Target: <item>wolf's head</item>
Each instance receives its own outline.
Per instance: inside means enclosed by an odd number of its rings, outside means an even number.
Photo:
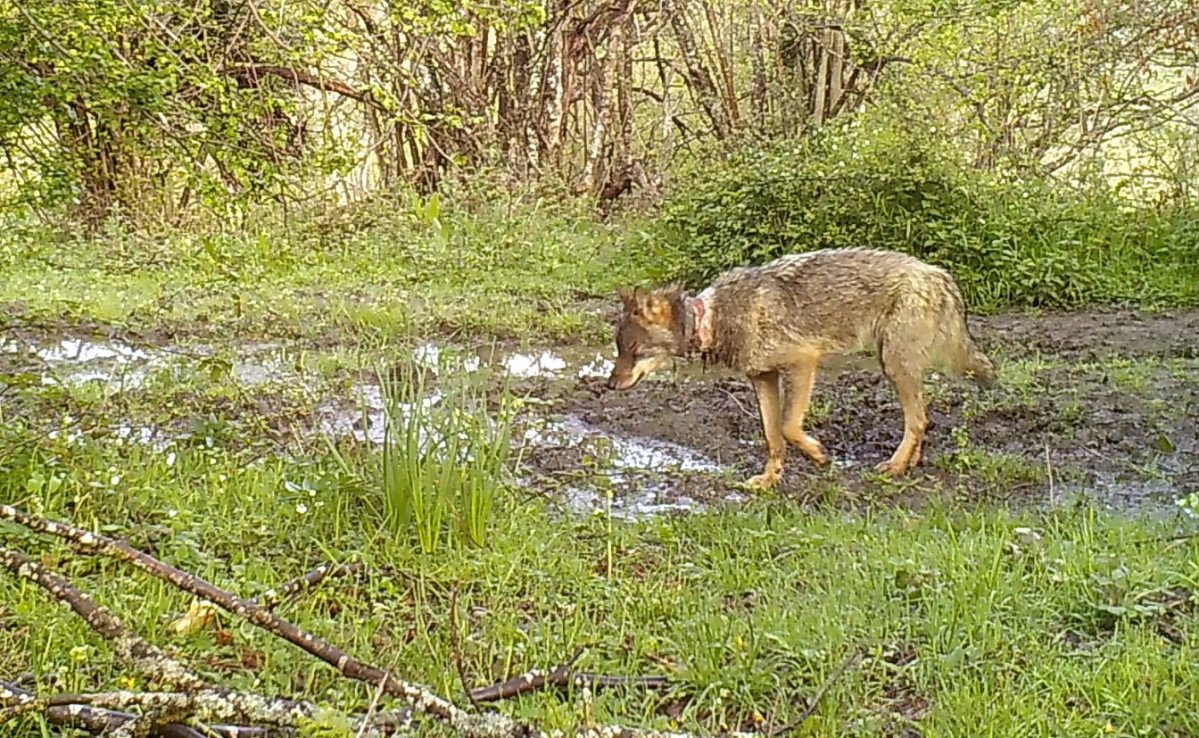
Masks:
[[[638,289],[634,291],[621,290],[620,295],[623,305],[623,312],[616,329],[617,358],[607,383],[609,389],[623,390],[633,387],[650,374],[671,367],[675,356],[685,356],[687,352],[689,328],[689,309],[681,289],[673,286],[649,291]]]

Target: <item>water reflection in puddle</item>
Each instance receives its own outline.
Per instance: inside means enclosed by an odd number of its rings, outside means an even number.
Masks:
[[[137,389],[151,371],[176,366],[186,366],[214,353],[211,347],[201,345],[188,347],[186,353],[147,347],[136,347],[120,341],[105,341],[80,338],[65,338],[55,342],[22,344],[16,341],[5,341],[0,346],[4,353],[15,354],[28,353],[43,363],[43,383],[64,385],[100,381],[117,385],[122,389]],[[611,371],[612,362],[599,353],[570,356],[548,350],[499,352],[487,359],[479,352],[428,342],[415,347],[412,357],[417,364],[435,370],[477,372],[487,364],[514,378],[523,379],[565,377],[572,371],[579,378],[604,377]],[[246,344],[241,347],[231,367],[232,376],[240,384],[252,386],[295,379],[300,373],[289,370],[279,358],[266,355],[279,346],[263,344]]]
[[[564,505],[569,512],[575,515],[609,514],[614,518],[629,521],[634,521],[672,513],[691,513],[703,511],[707,506],[692,498],[683,495],[669,500],[664,488],[659,485],[644,487],[618,496],[614,494],[611,499],[593,489],[570,487],[560,490]]]
[[[570,448],[590,444],[597,454],[608,457],[612,466],[624,469],[641,469],[651,471],[672,471],[710,473],[721,472],[721,466],[693,449],[667,441],[655,439],[609,434],[573,415],[560,420],[548,422],[541,426],[526,429],[524,436],[526,442],[538,446],[553,446]]]
[[[683,492],[678,474],[722,475],[722,465],[694,449],[668,441],[611,433],[573,416],[550,419],[528,415],[518,419],[515,440],[537,450],[575,449],[594,462],[596,485],[567,486],[558,493],[570,512],[585,514],[610,510],[614,517],[632,519],[674,512],[704,510],[705,503]],[[44,384],[69,385],[99,382],[111,393],[138,389],[155,372],[176,371],[194,378],[196,365],[214,353],[210,347],[192,345],[183,350],[140,347],[113,340],[94,340],[73,337],[39,342],[0,341],[0,357],[21,367],[34,364]],[[476,351],[431,342],[417,346],[412,356],[418,364],[440,371],[496,371],[514,378],[571,381],[606,377],[612,370],[612,359],[599,351],[517,351],[485,356]],[[362,383],[327,397],[318,407],[312,428],[318,432],[377,445],[384,441],[384,399],[378,385]],[[1166,480],[1135,483],[1099,477],[1070,491],[1114,509],[1143,510],[1160,505],[1167,508],[1188,487],[1177,480],[1194,478],[1194,467],[1169,468]],[[313,387],[322,386],[287,359],[283,345],[242,345],[235,360],[226,364],[227,375],[241,387],[253,388],[282,383]],[[107,439],[164,453],[187,432],[138,425],[130,420],[98,430]],[[83,443],[88,434],[77,428],[60,426],[48,432],[49,437]],[[843,455],[835,460],[849,474],[859,465]],[[442,399],[434,390],[422,400],[427,409]],[[1192,450],[1179,448],[1175,459],[1194,458]],[[414,408],[399,404],[400,412],[409,418]],[[545,488],[534,481],[525,481],[530,488]],[[429,432],[421,428],[422,443]]]
[[[569,486],[559,491],[568,512],[584,515],[609,512],[615,518],[630,520],[674,512],[703,510],[706,506],[692,497],[679,492],[679,474],[717,474],[723,471],[722,466],[694,449],[668,441],[611,433],[589,424],[576,416],[571,415],[561,419],[536,421],[523,432],[525,444],[544,449],[578,449],[598,463],[593,477],[602,489],[611,490],[611,495],[600,489]]]
[[[385,440],[386,414],[387,404],[379,385],[357,384],[352,391],[353,396],[358,399],[359,404],[353,409],[346,409],[341,403],[333,402],[326,403],[318,411],[321,417],[319,423],[322,432],[335,437],[351,435],[359,442],[381,445]],[[426,394],[421,400],[422,408],[427,409],[437,404],[442,397],[435,389]],[[410,403],[394,403],[405,420],[412,417],[416,407]],[[430,436],[430,429],[422,426],[418,430],[421,447],[426,444]]]

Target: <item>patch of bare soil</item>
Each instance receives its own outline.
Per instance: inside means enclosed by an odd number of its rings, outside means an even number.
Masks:
[[[1199,355],[1199,310],[1168,310],[1150,313],[1125,309],[1112,308],[1073,312],[1036,315],[1013,313],[971,318],[972,330],[988,350],[998,347],[1011,357],[1024,358],[1038,353],[1088,361],[1114,356],[1128,357],[1195,358]]]
[[[998,386],[984,393],[971,385],[936,377],[927,383],[930,424],[923,463],[905,484],[887,485],[869,472],[875,464],[888,458],[902,437],[902,415],[894,392],[870,360],[844,361],[819,373],[807,429],[826,446],[835,463],[827,470],[818,470],[796,450],[790,450],[781,492],[804,497],[831,486],[851,491],[919,499],[934,493],[1038,503],[1081,492],[1113,507],[1170,510],[1176,497],[1199,488],[1199,360],[1199,310],[1148,314],[1106,311],[1035,316],[1009,314],[971,321],[973,333],[998,363],[1012,362]],[[765,459],[756,401],[747,381],[734,375],[690,371],[663,381],[647,381],[629,392],[609,392],[599,376],[543,388],[542,393],[557,394],[561,410],[607,433],[667,441],[696,450],[728,468],[734,482],[759,472]],[[685,485],[691,498],[700,497],[692,480]],[[709,478],[715,496],[724,482]]]

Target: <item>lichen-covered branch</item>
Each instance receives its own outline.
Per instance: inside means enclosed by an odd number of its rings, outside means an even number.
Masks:
[[[240,599],[202,579],[164,563],[122,542],[66,524],[30,515],[9,505],[0,505],[0,519],[10,520],[31,530],[56,536],[117,559],[125,561],[198,597],[205,599],[293,644],[334,667],[346,677],[378,686],[383,683],[386,693],[407,701],[418,712],[448,723],[466,738],[497,738],[529,733],[530,729],[517,725],[508,717],[496,714],[475,715],[464,711],[428,689],[386,676],[382,670],[353,658],[349,654],[275,615],[266,608],[252,601]]]
[[[359,574],[365,569],[361,561],[334,566],[330,564],[323,564],[302,576],[287,583],[276,589],[268,590],[252,600],[271,611],[288,599],[310,590],[327,578],[335,578]]]
[[[593,690],[619,688],[660,689],[668,685],[667,677],[659,675],[625,677],[563,671],[559,668],[552,671],[533,670],[503,682],[471,690],[471,695],[474,700],[481,703],[507,699],[544,688],[586,687]]]
[[[206,689],[193,692],[141,692],[123,691],[38,697],[0,681],[0,724],[21,714],[37,712],[51,715],[58,711],[77,715],[85,711],[95,713],[85,728],[91,725],[106,730],[115,729],[136,718],[148,717],[141,725],[149,723],[156,730],[171,722],[181,723],[185,719],[203,723],[222,722],[254,724],[255,729],[227,726],[217,733],[235,738],[275,735],[262,727],[291,728],[318,717],[321,708],[311,702],[270,697],[221,689]],[[372,738],[407,731],[411,725],[411,711],[401,710],[363,718],[352,718],[351,722],[364,738]],[[139,715],[131,714],[132,710],[140,711]]]
[[[45,706],[46,701],[13,684],[0,681],[0,706],[7,708],[38,704],[31,712],[43,712],[51,724],[62,727],[78,728],[94,734],[111,735],[122,726],[137,719],[138,715],[84,705]],[[152,734],[162,738],[281,738],[291,732],[275,729],[226,725],[205,725],[206,735],[189,726],[174,723],[157,726]]]
[[[87,622],[89,626],[111,642],[119,657],[130,662],[150,678],[171,686],[187,690],[203,688],[206,684],[200,677],[150,643],[133,633],[119,620],[85,593],[73,586],[63,577],[50,571],[17,551],[0,547],[0,565],[19,577],[35,583],[43,588],[55,599],[69,606]]]
[[[242,722],[287,727],[316,716],[318,708],[314,703],[211,688],[190,692],[142,692],[126,691],[57,695],[41,699],[48,706],[86,705],[113,710],[129,711],[134,709],[171,712],[204,722]]]

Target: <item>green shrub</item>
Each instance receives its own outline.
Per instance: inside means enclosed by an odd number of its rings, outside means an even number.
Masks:
[[[972,307],[984,311],[1009,306],[1069,307],[1096,303],[1191,304],[1199,302],[1199,230],[1194,209],[1150,210],[1129,208],[1118,196],[1099,188],[1078,189],[1030,176],[1005,176],[973,170],[934,139],[935,132],[915,132],[884,120],[866,118],[802,140],[748,146],[727,157],[723,165],[684,173],[668,197],[654,235],[658,279],[679,279],[694,286],[735,265],[765,262],[782,254],[826,248],[862,246],[903,251],[951,269]]]

